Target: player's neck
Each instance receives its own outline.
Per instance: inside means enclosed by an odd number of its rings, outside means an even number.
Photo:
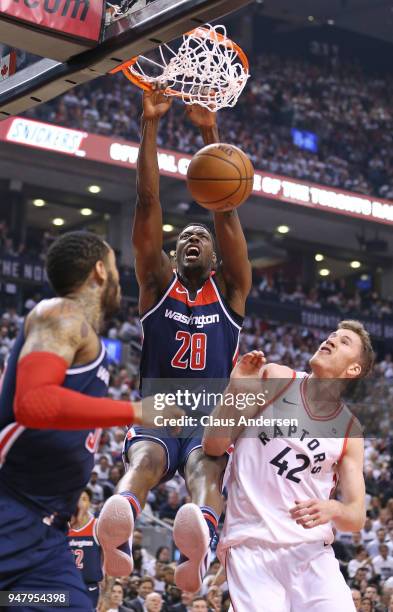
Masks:
[[[86,318],[97,334],[100,333],[103,321],[103,315],[101,303],[101,298],[97,291],[96,287],[84,287],[83,289],[77,292],[70,293],[67,297],[77,303],[81,308]]]
[[[200,270],[190,271],[185,272],[184,270],[180,272],[178,269],[177,273],[179,280],[188,291],[191,295],[196,293],[204,284],[209,277],[210,273],[203,273],[202,275]]]
[[[305,392],[306,398],[314,414],[331,414],[342,402],[342,395],[344,391],[346,383],[343,379],[332,379],[324,378],[314,372],[308,377],[305,387]]]

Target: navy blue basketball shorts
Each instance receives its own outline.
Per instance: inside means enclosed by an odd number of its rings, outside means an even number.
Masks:
[[[66,538],[66,532],[43,522],[43,517],[0,489],[0,591],[58,591],[69,592],[69,606],[64,608],[31,604],[17,609],[24,612],[28,612],[69,610],[75,612],[89,611],[93,609],[91,600],[81,576],[81,572],[77,569]],[[10,612],[15,609],[9,607],[1,609]]]
[[[172,479],[177,471],[184,478],[185,467],[191,453],[196,449],[202,449],[202,438],[196,435],[182,438],[169,435],[169,429],[167,435],[158,435],[158,429],[150,429],[139,426],[130,427],[126,435],[123,447],[123,460],[126,471],[128,468],[128,451],[130,447],[139,441],[148,441],[160,444],[164,449],[166,458],[166,462],[164,474],[159,484],[166,482]],[[231,454],[231,448],[227,452],[228,456]]]

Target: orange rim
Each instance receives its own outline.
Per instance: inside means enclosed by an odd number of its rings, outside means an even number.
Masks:
[[[201,38],[205,38],[209,37],[212,40],[218,39],[219,41],[224,43],[226,47],[236,52],[242,64],[245,71],[249,73],[249,64],[247,56],[240,46],[235,43],[218,32],[213,32],[203,27],[198,27],[184,34],[186,36],[199,36]],[[153,87],[152,83],[145,82],[141,76],[131,71],[130,69],[138,60],[139,56],[136,56],[131,59],[126,61],[110,71],[109,74],[114,74],[122,71],[125,77],[136,86],[146,91],[151,91]],[[179,92],[169,87],[165,91],[165,93],[178,97],[192,98],[192,94]]]

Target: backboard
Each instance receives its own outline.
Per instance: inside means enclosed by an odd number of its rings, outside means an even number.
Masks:
[[[131,57],[150,51],[162,43],[171,41],[199,25],[213,21],[249,4],[254,0],[108,0],[50,0],[42,0],[36,3],[39,15],[34,15],[35,23],[26,23],[20,20],[20,15],[7,15],[8,6],[14,10],[15,4],[8,0],[0,0],[0,57],[6,56],[10,49],[16,50],[16,73],[0,81],[0,120],[23,112],[34,106],[52,99],[75,86],[106,74]],[[95,24],[88,10],[92,7],[94,12],[100,4],[101,14],[95,13]],[[22,1],[16,5],[25,11],[27,5],[31,10],[32,3],[24,0],[25,8]],[[45,11],[50,8],[52,12],[47,15]]]

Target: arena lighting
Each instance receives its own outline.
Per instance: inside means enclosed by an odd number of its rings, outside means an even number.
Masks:
[[[170,224],[164,224],[162,228],[164,232],[168,233],[173,231],[174,230],[174,226]]]
[[[279,234],[287,234],[290,230],[290,228],[286,225],[281,225],[277,227],[276,230]]]
[[[33,205],[37,207],[42,207],[46,205],[46,201],[45,200],[40,198],[37,198],[33,200]]]
[[[175,250],[171,250],[170,252],[170,256],[173,257],[175,256],[176,252]]]
[[[92,194],[97,194],[101,192],[101,187],[97,185],[91,185],[88,187],[88,191]]]
[[[335,21],[332,19],[328,19],[327,22],[327,24],[331,26],[335,24]]]
[[[350,267],[354,269],[357,269],[361,267],[361,262],[360,262],[356,260],[355,260],[350,263]]]
[[[366,281],[369,280],[369,275],[367,274],[362,274],[360,278],[362,281]]]
[[[326,268],[323,268],[319,270],[319,275],[324,277],[329,275],[330,274],[330,270]]]
[[[314,16],[310,15],[308,17],[308,21],[311,22],[315,21],[314,20]]]
[[[83,208],[80,210],[80,214],[83,216],[91,216],[93,213],[92,209],[88,208]]]
[[[319,253],[318,252],[315,256],[315,261],[320,262],[322,262],[324,259],[324,255]]]
[[[65,223],[64,219],[62,218],[56,218],[52,220],[52,224],[59,227],[64,225]]]

